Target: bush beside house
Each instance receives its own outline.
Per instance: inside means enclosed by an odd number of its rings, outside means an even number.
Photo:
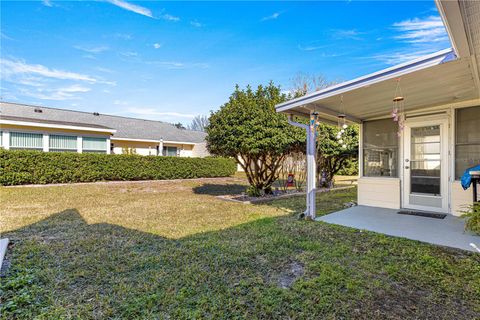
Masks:
[[[75,153],[47,153],[39,151],[7,150],[0,150],[0,185],[40,184],[130,180],[155,180],[218,177],[232,176],[236,170],[236,165],[233,159],[211,157],[203,158],[188,158],[129,155],[116,155],[85,153],[81,154]]]

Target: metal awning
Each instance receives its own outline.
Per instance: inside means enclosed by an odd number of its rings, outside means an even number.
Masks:
[[[402,92],[405,99],[405,112],[421,108],[451,103],[455,103],[480,98],[471,70],[471,60],[467,58],[456,59],[453,49],[446,49],[415,60],[392,67],[321,90],[302,97],[285,102],[276,106],[276,111],[289,114],[309,116],[312,111],[317,112],[321,119],[336,122],[338,114],[343,113],[347,115],[347,120],[354,122],[360,122],[367,119],[388,115],[392,109],[392,102],[398,81],[400,81]]]

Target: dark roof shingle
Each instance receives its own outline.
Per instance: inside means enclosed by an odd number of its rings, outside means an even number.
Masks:
[[[0,117],[5,118],[10,117],[27,118],[31,121],[39,121],[43,122],[47,121],[59,123],[72,123],[72,119],[78,125],[90,126],[95,125],[117,130],[113,137],[118,138],[135,139],[158,140],[197,143],[204,142],[206,134],[202,132],[176,128],[174,125],[165,122],[100,114],[95,116],[93,113],[28,105],[4,102],[0,102]],[[35,112],[34,109],[41,109],[43,112]]]

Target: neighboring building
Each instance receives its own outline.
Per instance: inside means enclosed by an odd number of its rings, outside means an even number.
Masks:
[[[26,149],[63,152],[69,151],[83,153],[89,152],[121,154],[127,152],[133,152],[140,155],[158,155],[188,157],[203,157],[208,155],[205,142],[206,133],[177,128],[173,125],[165,122],[140,119],[117,116],[44,107],[4,102],[0,102],[0,146],[6,149]]]
[[[463,191],[459,179],[467,168],[480,164],[480,1],[437,1],[436,3],[450,37],[453,48],[442,51],[315,92],[305,96],[277,105],[275,110],[291,115],[302,115],[335,124],[345,117],[351,123],[358,123],[360,127],[360,177],[358,183],[358,204],[363,205],[397,209],[401,208],[441,212],[459,215],[473,201],[472,188]],[[314,192],[315,182],[309,186],[309,208],[306,213],[314,217],[315,209]],[[395,108],[393,100],[400,95],[404,96],[404,101],[397,99],[402,127],[391,118]],[[309,177],[314,177],[314,164],[309,170]],[[399,84],[402,91],[396,91]]]

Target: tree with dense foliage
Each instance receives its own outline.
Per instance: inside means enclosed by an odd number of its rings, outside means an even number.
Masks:
[[[332,125],[321,123],[317,129],[317,171],[320,183],[320,186],[331,187],[334,175],[342,171],[354,172],[358,172],[358,126],[354,125],[350,125],[345,129],[340,138],[337,136],[339,131],[343,129]],[[337,81],[328,81],[323,75],[315,75],[302,73],[298,73],[292,80],[292,90],[294,97],[299,97],[315,91],[323,89],[337,83]]]
[[[193,118],[191,123],[188,127],[188,129],[196,131],[200,131],[205,132],[207,127],[209,123],[208,118],[208,116],[204,115],[198,115]]]
[[[245,89],[241,89],[237,86],[227,102],[217,111],[211,114],[207,128],[207,147],[210,153],[222,156],[233,157],[244,170],[250,184],[249,193],[254,194],[270,193],[273,183],[278,177],[280,167],[287,153],[305,143],[305,133],[300,129],[289,125],[285,114],[275,113],[275,105],[286,100],[287,96],[281,92],[280,88],[271,83],[266,86],[259,86],[255,91],[249,86]]]
[[[332,186],[334,176],[348,164],[352,160],[357,160],[358,156],[358,126],[354,125],[349,125],[339,137],[339,133],[342,129],[332,125],[320,123],[317,129],[317,171],[320,182],[320,186],[328,187]]]

